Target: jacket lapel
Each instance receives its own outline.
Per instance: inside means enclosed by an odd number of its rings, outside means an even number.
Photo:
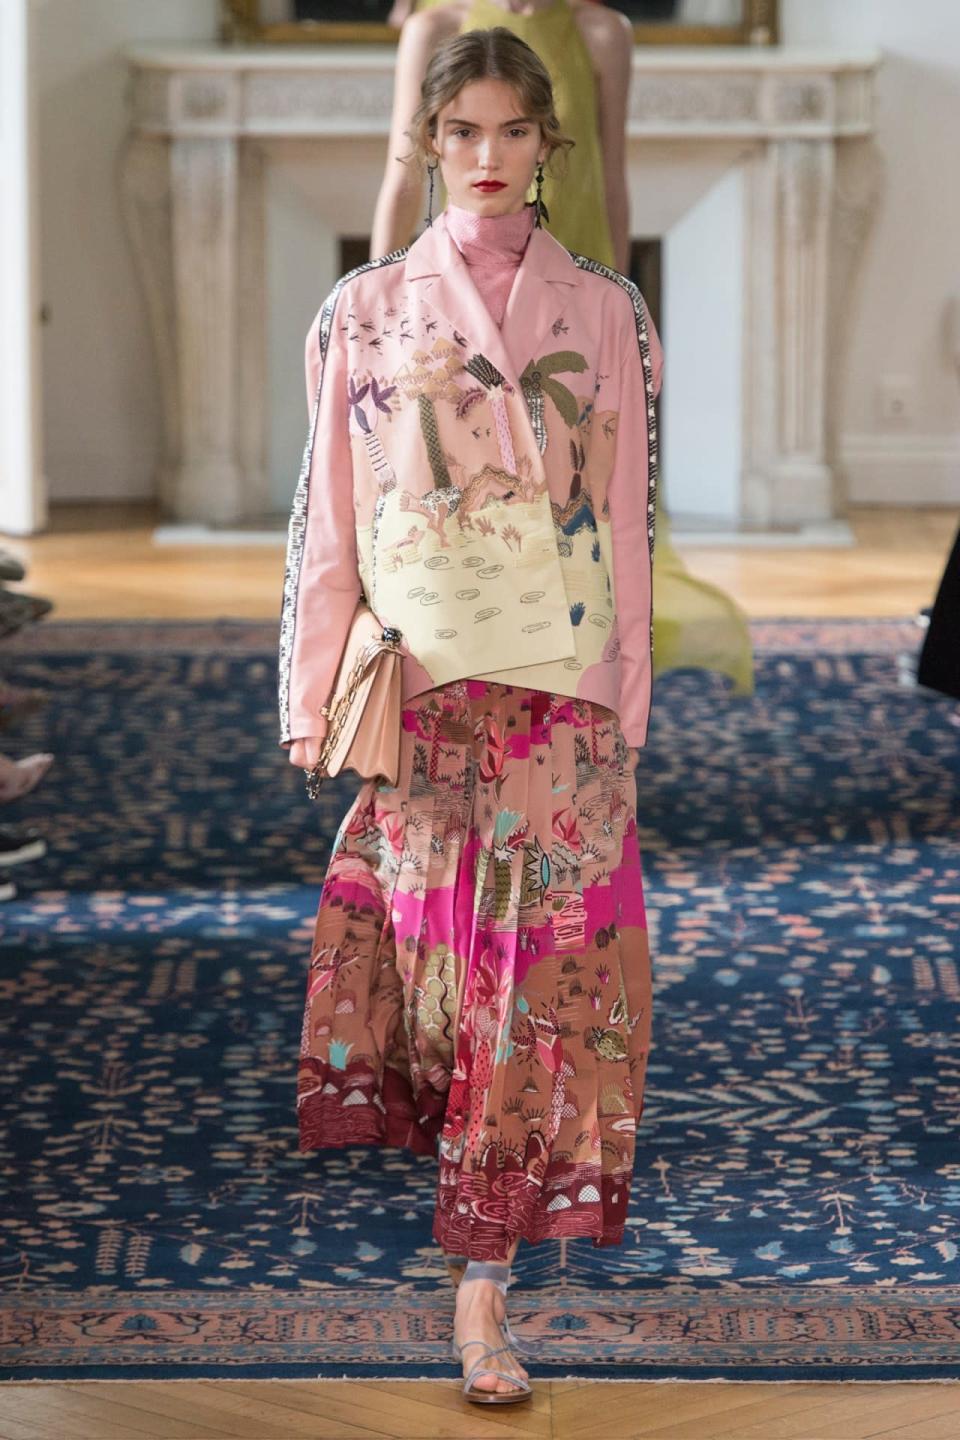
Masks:
[[[568,300],[579,280],[578,270],[563,247],[544,230],[533,230],[516,275],[500,330],[495,324],[472,280],[468,267],[447,230],[443,213],[410,247],[406,261],[406,279],[415,282],[426,305],[442,314],[452,327],[456,344],[462,345],[465,361],[481,353],[519,391],[521,373],[530,360],[539,356],[542,344],[552,350]]]
[[[514,373],[511,359],[500,333],[473,282],[468,268],[458,248],[447,231],[443,214],[410,247],[406,261],[406,276],[426,306],[442,315],[452,327],[454,341],[462,350],[464,363],[480,353],[515,386],[519,387],[519,378]]]
[[[551,351],[570,348],[564,341],[563,316],[580,280],[580,273],[567,252],[547,231],[535,228],[532,232],[507,302],[501,332],[515,372],[518,377],[530,362]]]

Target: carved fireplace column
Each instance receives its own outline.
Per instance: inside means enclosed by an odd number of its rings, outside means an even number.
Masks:
[[[254,142],[239,139],[240,74],[188,72],[170,78],[169,91],[157,97],[169,106],[172,136],[162,140],[135,133],[125,150],[122,170],[125,210],[146,290],[156,341],[164,402],[165,436],[160,498],[164,511],[182,520],[230,523],[262,514],[266,508],[265,437],[265,347],[263,154]]]
[[[827,520],[834,514],[832,472],[827,451],[825,376],[828,372],[828,297],[834,148],[830,141],[789,139],[772,141],[749,163],[747,221],[744,250],[744,441],[741,518],[749,527],[770,528]]]

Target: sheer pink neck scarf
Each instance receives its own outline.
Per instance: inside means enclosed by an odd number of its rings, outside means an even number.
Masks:
[[[534,209],[528,204],[518,213],[493,216],[480,216],[448,202],[445,212],[449,232],[470,270],[471,277],[497,326],[501,325],[507,302],[516,272],[526,248],[534,223]]]

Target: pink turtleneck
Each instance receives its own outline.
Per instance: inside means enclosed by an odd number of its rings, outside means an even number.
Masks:
[[[516,273],[526,248],[534,223],[534,208],[527,204],[518,213],[493,216],[480,216],[448,202],[445,209],[448,230],[470,271],[471,278],[496,324],[500,327]]]

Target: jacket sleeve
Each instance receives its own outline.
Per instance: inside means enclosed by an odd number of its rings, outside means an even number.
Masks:
[[[279,689],[281,745],[317,733],[320,706],[329,698],[355,608],[362,591],[357,558],[352,457],[348,426],[346,341],[341,327],[346,306],[341,285],[330,294],[307,335],[305,360],[309,418],[308,434],[289,524],[279,655]]]
[[[657,472],[656,416],[653,403],[661,384],[663,354],[657,334],[638,288],[631,286],[623,331],[620,401],[615,458],[608,491],[612,537],[615,606],[621,651],[620,726],[627,744],[634,747],[644,746],[647,734],[652,684],[652,571]]]

